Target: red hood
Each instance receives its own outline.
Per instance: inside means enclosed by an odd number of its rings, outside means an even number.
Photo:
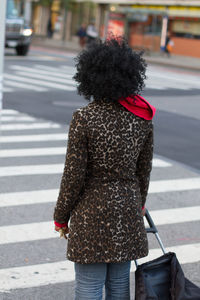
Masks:
[[[122,99],[120,99],[119,102],[122,105],[128,110],[134,114],[146,120],[150,120],[154,117],[156,110],[156,108],[146,101],[142,96],[138,95],[137,95],[133,97],[130,97],[132,96]]]

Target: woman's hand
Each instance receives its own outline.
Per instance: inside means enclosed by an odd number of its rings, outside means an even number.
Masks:
[[[62,228],[68,233],[69,233],[69,229],[68,226],[62,227],[56,226],[55,224],[55,231],[56,231],[60,232],[58,231]]]
[[[55,230],[59,232],[60,234],[60,238],[65,237],[63,238],[67,239],[67,236],[65,236],[69,233],[69,229],[68,226],[62,227],[56,226],[55,224]]]
[[[145,206],[142,210],[142,216],[144,217],[146,213],[146,209]]]

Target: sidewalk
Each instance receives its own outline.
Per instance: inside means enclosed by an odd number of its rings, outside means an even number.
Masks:
[[[183,56],[173,55],[169,58],[160,54],[161,53],[150,53],[150,55],[145,55],[144,57],[147,62],[148,63],[166,66],[177,67],[191,70],[200,71],[200,58],[190,57]],[[53,39],[49,39],[44,37],[34,37],[32,41],[32,46],[42,47],[50,49],[56,49],[69,52],[77,53],[81,50],[80,46],[78,42],[78,38],[74,37],[72,41],[62,41]]]

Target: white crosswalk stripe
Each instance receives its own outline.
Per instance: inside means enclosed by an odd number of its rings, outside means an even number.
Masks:
[[[39,64],[34,64],[32,68],[25,66],[17,65],[13,65],[9,66],[12,73],[7,72],[4,76],[4,92],[12,92],[20,90],[25,90],[29,89],[38,92],[42,92],[49,91],[53,89],[69,91],[76,91],[76,85],[73,79],[76,69],[73,67],[65,65],[66,66],[55,67]],[[180,74],[180,78],[176,76],[173,72],[164,73],[162,69],[150,66],[147,70],[146,88],[150,89],[159,90],[177,89],[182,90],[200,89],[199,79],[192,75],[188,75]]]
[[[3,115],[1,118],[1,122],[14,122],[12,121],[16,122],[31,121],[29,122],[36,121],[36,119],[32,117],[26,116],[17,117],[13,116],[9,116]]]
[[[18,74],[23,76],[27,76],[31,78],[39,78],[39,79],[51,81],[65,84],[75,85],[75,81],[71,79],[65,79],[56,77],[54,74],[49,75],[49,76],[42,74],[43,75],[36,73],[38,74],[25,72],[20,71],[19,73],[18,71]]]
[[[53,231],[53,225],[52,220],[48,222],[41,222],[17,225],[1,226],[0,235],[0,245],[13,243],[24,242],[54,238],[57,238],[56,232]],[[192,207],[187,207],[181,208],[160,210],[151,212],[151,215],[157,226],[162,225],[183,223],[196,221],[200,221],[200,206],[196,206]],[[15,235],[13,236],[12,232],[15,232]]]
[[[63,129],[59,124],[43,122],[24,114],[19,113],[13,110],[2,110],[2,117],[3,122],[2,126],[4,135],[0,136],[0,141],[4,148],[0,150],[0,158],[4,164],[0,169],[0,180],[5,178],[12,179],[13,176],[33,176],[41,178],[44,175],[54,176],[56,173],[61,175],[64,167],[64,163],[52,163],[51,159],[59,155],[65,156],[66,151],[66,147],[57,145],[58,141],[67,141],[67,128],[64,134]],[[53,243],[58,238],[58,234],[54,230],[53,220],[41,221],[42,212],[37,210],[38,216],[37,220],[31,221],[27,220],[23,220],[24,211],[32,210],[33,207],[56,203],[59,191],[58,187],[53,186],[49,188],[42,187],[38,190],[32,189],[17,191],[15,189],[0,193],[0,220],[3,213],[13,214],[11,210],[17,212],[20,210],[20,214],[17,219],[17,223],[12,223],[2,224],[0,228],[0,243],[1,247],[9,247],[9,251],[15,255],[15,245],[20,245],[21,252],[27,247],[26,244],[37,242],[42,246],[42,242]],[[3,267],[0,271],[0,292],[10,292],[11,290],[37,287],[38,288],[47,285],[55,285],[61,283],[74,281],[75,276],[73,263],[67,260],[55,262],[51,261],[47,263],[44,261],[40,264],[36,261],[28,265],[22,265],[19,267]],[[182,207],[159,209],[151,210],[151,215],[158,229],[163,228],[167,225],[183,226],[183,224],[195,224],[200,221],[200,203],[192,206],[189,198],[187,204]],[[200,176],[190,176],[182,178],[162,179],[151,180],[149,190],[149,195],[157,195],[165,193],[174,193],[196,191],[200,191]],[[183,244],[166,247],[167,251],[176,252],[179,261],[183,264],[194,263],[199,264],[200,242]],[[169,172],[173,167],[175,163],[156,156],[153,161],[153,169],[157,171]],[[49,163],[41,164],[33,164],[29,163],[15,166],[9,165],[10,158],[32,159],[36,157],[49,159]],[[139,260],[139,263],[156,258],[162,255],[161,248],[150,249],[149,257]],[[54,146],[48,147],[45,143],[45,147],[40,146],[34,146],[34,142],[42,142],[40,141],[50,142],[54,141]],[[24,135],[15,135],[15,131],[26,129],[30,129],[32,133]],[[40,133],[39,128],[51,130],[51,133]],[[132,261],[131,272],[135,272],[135,266]],[[43,124],[48,124],[48,127],[39,127]],[[54,128],[57,128],[58,132],[54,133]],[[33,252],[29,248],[29,256]],[[8,135],[10,130],[12,131],[12,135]],[[50,70],[47,66],[45,70]],[[41,68],[38,64],[37,69]],[[2,251],[0,247],[0,256]],[[18,177],[14,177],[16,181]]]
[[[47,148],[33,148],[29,149],[29,148],[22,149],[0,150],[0,157],[18,157],[29,156],[56,155],[62,155],[66,153],[66,148],[64,147],[51,147]],[[156,167],[167,167],[171,166],[171,164],[167,162],[160,159],[155,159],[157,158],[153,159],[153,166]],[[66,139],[66,135],[64,135],[64,140]],[[58,168],[59,170],[59,167],[55,166],[56,170]],[[43,128],[45,127],[41,127],[39,128]],[[18,126],[17,129],[18,131]],[[50,127],[53,128],[55,127]],[[1,138],[0,140],[1,142]]]
[[[2,193],[1,196],[0,207],[16,206],[20,205],[24,205],[37,204],[54,202],[58,195],[58,189],[51,189],[49,190],[42,190],[36,191],[22,192],[6,193]]]
[[[47,203],[54,202],[57,197],[58,193],[58,189],[45,190],[25,192],[6,193],[2,193],[1,196],[0,207],[12,206],[23,205],[42,203]],[[185,178],[181,179],[163,180],[151,181],[149,188],[149,194],[164,193],[195,190],[200,190],[200,176],[195,178]]]
[[[71,91],[75,91],[76,89],[76,88],[71,86],[62,84],[54,83],[48,81],[44,81],[35,79],[29,78],[22,76],[6,74],[4,74],[4,77],[8,79],[25,82],[29,83],[27,84],[32,84],[32,83],[39,86],[44,86],[49,88],[53,88],[62,90]]]
[[[0,150],[0,157],[19,157],[30,156],[55,155],[62,155],[66,153],[66,148],[64,147],[51,147],[47,148],[36,148],[26,149],[28,148],[22,149]]]
[[[1,167],[0,172],[0,177],[3,176],[3,177],[8,176],[17,176],[24,175],[22,176],[29,175],[50,174],[58,174],[62,172],[64,166],[62,165],[64,164],[50,164],[48,165],[35,165],[17,166]]]
[[[15,176],[35,175],[44,174],[61,174],[63,170],[64,166],[63,164],[49,164],[47,165],[43,164],[41,165],[33,165],[15,166],[1,167],[0,172],[0,177]],[[154,159],[153,164],[154,167],[166,167],[170,166],[170,164],[163,162],[162,164],[162,161]]]
[[[74,266],[72,262],[67,260],[63,261],[48,263],[38,264],[27,266],[8,268],[0,270],[0,292],[5,292],[9,291],[13,289],[20,289],[25,288],[38,287],[46,285],[53,285],[59,283],[70,282],[75,280]],[[175,252],[181,264],[188,263],[194,263],[199,262],[200,243],[196,244],[184,245],[179,246],[167,247],[166,250],[170,252]],[[151,249],[149,255],[149,259],[153,259],[162,255],[160,249]],[[131,265],[131,272],[135,271],[134,262]],[[138,261],[141,263],[146,259],[142,259]],[[188,257],[188,253],[190,254]]]
[[[68,134],[58,133],[54,133],[50,134],[46,134],[30,135],[25,135],[7,136],[0,136],[0,142],[3,143],[10,143],[27,142],[46,141],[56,141],[61,140],[59,141],[65,140],[68,138]]]
[[[159,180],[157,183],[153,181],[150,182],[149,191],[149,193],[163,193],[167,192],[180,191],[193,190],[200,189],[200,177],[194,177],[192,178],[187,178],[168,180]]]
[[[171,89],[169,88],[183,90],[200,89],[199,78],[195,76],[187,74],[188,75],[180,74],[179,78],[176,73],[175,75],[172,71],[164,72],[157,67],[150,66],[147,70],[147,77],[146,86],[147,88],[160,89]]]
[[[26,124],[28,123],[20,124],[15,124],[17,123],[2,125],[0,127],[1,131],[5,131],[22,130],[38,129],[47,128],[58,128],[61,126],[58,124],[48,123],[42,122],[44,123],[40,123]]]
[[[39,72],[39,74],[50,75],[49,71],[48,70],[44,70],[40,69],[39,70],[35,68],[35,69],[33,68],[25,67],[14,65],[13,66],[12,64],[11,69],[19,71],[25,71],[38,74]],[[58,77],[65,78],[67,79],[72,78],[72,75],[66,74],[62,72],[58,72],[58,69],[56,73],[54,70],[53,74],[51,71],[51,75]]]
[[[57,68],[48,66],[44,65],[46,66],[38,64],[37,63],[36,68],[49,70],[51,71],[55,71],[59,69]],[[65,71],[69,72],[73,74],[77,71],[76,70],[74,67],[66,66],[67,65],[61,67],[61,69],[63,69]]]
[[[199,263],[200,243],[194,243],[196,244],[180,245],[176,246],[166,247],[167,252],[175,252],[177,256],[179,261],[181,264],[192,263]],[[150,249],[149,253],[148,258],[143,258],[137,261],[140,263],[140,264],[149,260],[151,260],[156,258],[162,255],[161,249]],[[131,271],[133,270],[134,272],[135,268],[134,263],[133,265],[132,263]]]
[[[15,110],[9,109],[4,109],[1,111],[2,115],[18,115],[19,117],[19,112]]]
[[[25,89],[31,90],[39,92],[44,92],[48,90],[46,88],[38,87],[35,85],[29,83],[28,85],[20,82],[16,82],[9,79],[10,80],[4,80],[4,84],[7,86],[15,87]],[[16,79],[15,77],[14,79]]]
[[[14,92],[15,90],[11,88],[5,87],[3,87],[3,92],[6,93]]]

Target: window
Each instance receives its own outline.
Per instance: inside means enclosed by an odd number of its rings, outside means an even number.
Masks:
[[[6,17],[9,18],[13,18],[18,17],[18,12],[16,2],[13,0],[7,0],[7,6]]]

